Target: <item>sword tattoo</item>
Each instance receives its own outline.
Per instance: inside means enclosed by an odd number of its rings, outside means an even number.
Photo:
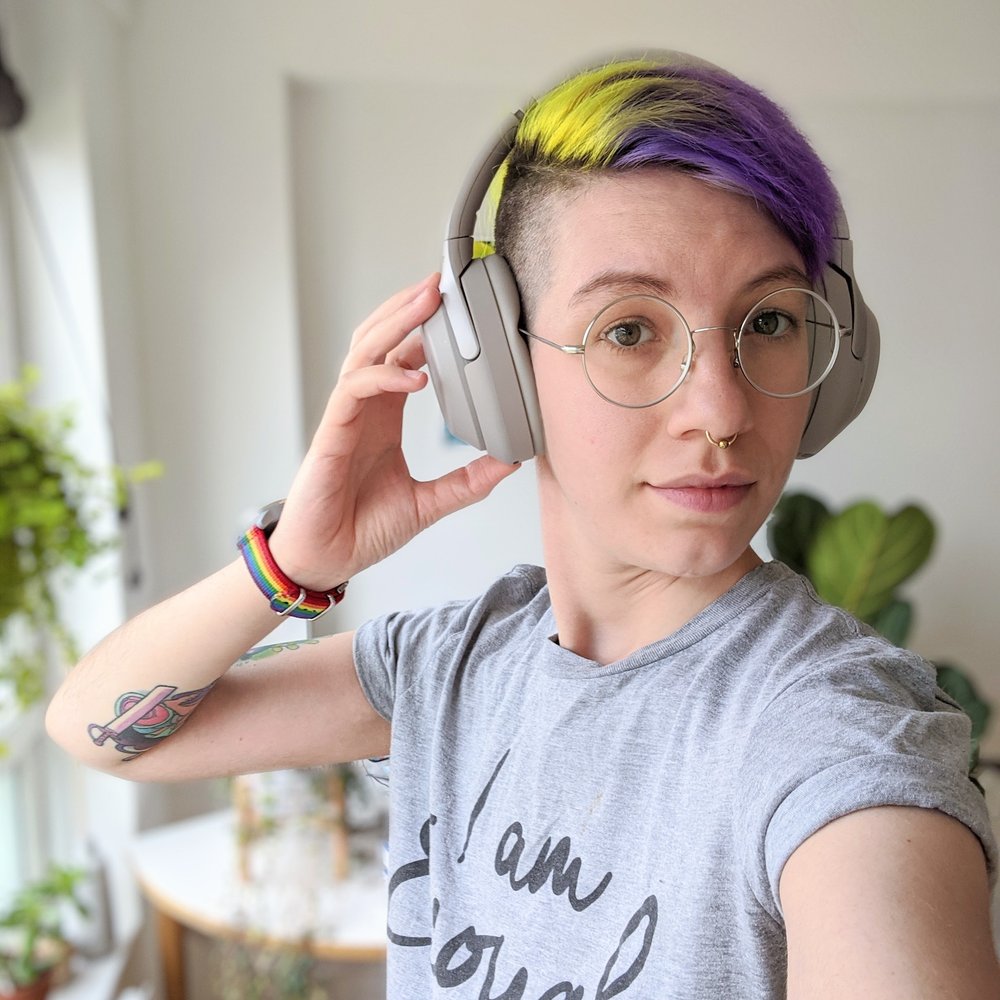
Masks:
[[[88,726],[88,734],[96,746],[103,746],[109,739],[118,751],[127,755],[125,760],[131,760],[177,731],[195,708],[214,686],[214,682],[203,688],[179,693],[174,685],[158,685],[148,692],[130,691],[119,696],[115,704],[116,717],[104,725],[93,723]]]

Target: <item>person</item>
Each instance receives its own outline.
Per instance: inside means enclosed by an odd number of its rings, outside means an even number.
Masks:
[[[355,331],[338,382],[283,507],[269,509],[241,543],[243,557],[129,622],[84,657],[51,702],[49,733],[84,763],[135,780],[168,781],[390,755],[388,993],[391,998],[843,998],[1000,997],[987,907],[998,856],[982,796],[968,776],[969,720],[936,686],[933,667],[818,599],[804,578],[755,554],[750,542],[778,500],[848,331],[820,291],[838,232],[839,199],[820,160],[783,112],[764,94],[718,68],[667,54],[613,61],[574,75],[529,106],[494,181],[497,256],[513,269],[545,441],[535,462],[545,567],[517,566],[474,599],[384,616],[350,633],[250,654],[275,624],[275,611],[312,616],[346,595],[341,585],[450,512],[478,501],[521,466],[488,454],[429,483],[412,479],[400,446],[404,400],[427,385],[422,331],[442,306],[436,274],[391,297]]]

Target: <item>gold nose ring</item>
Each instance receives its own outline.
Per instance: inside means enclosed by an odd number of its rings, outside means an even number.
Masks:
[[[706,428],[705,434],[708,441],[713,445],[723,450],[727,449],[734,444],[739,436],[739,432],[735,433],[729,438],[725,438],[717,440],[713,438],[710,432]]]

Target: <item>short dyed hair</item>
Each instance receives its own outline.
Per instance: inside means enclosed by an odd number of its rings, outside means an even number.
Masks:
[[[826,167],[784,111],[762,92],[721,69],[675,52],[654,58],[621,60],[576,74],[527,107],[511,151],[494,178],[491,194],[496,214],[494,245],[511,265],[528,307],[544,283],[543,262],[547,256],[548,211],[553,193],[571,190],[597,174],[655,166],[676,169],[703,179],[708,184],[749,196],[765,209],[800,252],[810,279],[816,282],[832,250],[839,200]]]

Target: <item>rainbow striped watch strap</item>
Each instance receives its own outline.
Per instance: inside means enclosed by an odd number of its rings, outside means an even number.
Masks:
[[[306,619],[316,619],[342,600],[348,583],[340,584],[328,593],[308,590],[290,580],[277,565],[269,548],[268,541],[269,532],[255,524],[239,538],[237,546],[255,583],[269,602],[271,608],[277,615]]]

